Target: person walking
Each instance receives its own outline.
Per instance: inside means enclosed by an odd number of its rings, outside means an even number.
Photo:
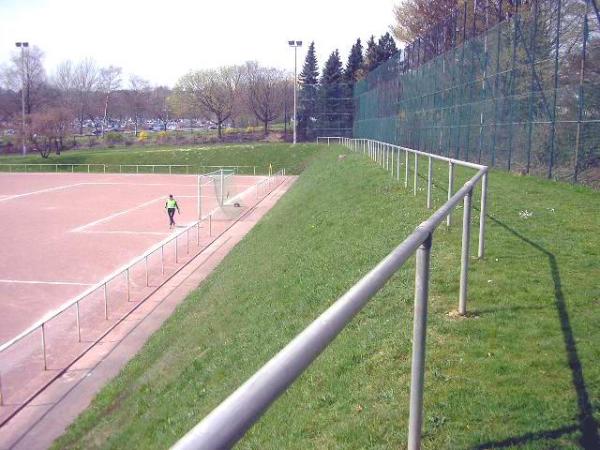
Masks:
[[[174,220],[175,209],[180,214],[179,206],[178,205],[176,200],[174,199],[172,194],[170,194],[169,197],[166,202],[165,207],[167,210],[170,222],[169,225],[170,230],[173,226],[177,226]]]

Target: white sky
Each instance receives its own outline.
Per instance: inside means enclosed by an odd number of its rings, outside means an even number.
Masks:
[[[377,37],[386,32],[393,21],[392,7],[400,0],[162,0],[0,0],[0,65],[5,64],[16,50],[15,41],[26,41],[41,48],[45,54],[44,64],[51,75],[56,65],[67,59],[75,61],[91,56],[100,66],[114,65],[122,67],[127,75],[134,73],[156,84],[173,86],[179,77],[192,69],[203,69],[255,60],[264,65],[293,71],[293,51],[286,42],[293,39],[305,41],[298,53],[298,72],[302,68],[308,44],[314,39],[321,69],[329,53],[338,48],[345,64],[351,46],[359,36],[364,45],[372,33]]]

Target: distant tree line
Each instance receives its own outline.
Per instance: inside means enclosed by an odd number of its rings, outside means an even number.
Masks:
[[[114,66],[100,67],[91,58],[76,62],[64,60],[50,76],[43,67],[43,53],[36,45],[25,49],[24,58],[16,52],[8,64],[0,67],[0,142],[18,149],[23,139],[21,105],[23,91],[25,102],[25,140],[28,150],[38,151],[45,157],[52,151],[59,152],[68,145],[67,136],[92,134],[114,139],[116,132],[128,131],[136,138],[149,120],[166,131],[169,125],[184,122],[217,129],[218,137],[222,138],[224,127],[260,127],[266,135],[269,131],[269,125],[276,121],[289,123],[293,100],[293,79],[289,73],[252,62],[237,66],[222,67],[217,69],[192,71],[181,77],[173,89],[165,86],[152,86],[149,81],[135,75],[125,78],[122,69]]]
[[[53,151],[60,152],[76,139],[66,139],[78,135],[93,135],[110,140],[123,140],[123,131],[130,132],[134,139],[151,122],[165,131],[182,123],[199,124],[215,129],[219,139],[223,137],[225,127],[260,127],[266,136],[273,122],[283,122],[286,129],[293,116],[293,77],[286,71],[262,66],[256,62],[210,69],[191,71],[181,77],[173,88],[151,85],[149,81],[135,75],[125,77],[121,68],[115,66],[101,67],[91,58],[78,61],[64,61],[49,75],[43,66],[43,51],[35,46],[26,48],[22,58],[20,52],[15,52],[7,64],[0,66],[0,145],[12,145],[16,151],[24,138],[28,151],[38,151],[45,157]],[[298,130],[300,139],[314,139],[318,134],[349,135],[352,129],[353,109],[352,97],[354,84],[391,57],[397,50],[394,38],[387,32],[377,40],[372,35],[364,50],[360,39],[353,45],[344,67],[338,50],[333,50],[320,73],[315,53],[315,43],[310,44],[299,80]],[[22,92],[25,100],[25,125],[23,134],[21,111]]]

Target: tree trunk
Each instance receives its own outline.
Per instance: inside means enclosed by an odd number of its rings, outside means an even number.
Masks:
[[[102,137],[104,137],[106,124],[108,107],[109,101],[109,94],[107,94],[105,100],[104,115],[102,123],[102,127],[101,132]]]

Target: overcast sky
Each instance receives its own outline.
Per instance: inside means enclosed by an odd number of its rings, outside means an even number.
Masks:
[[[393,7],[399,0],[166,0],[0,0],[0,65],[5,64],[15,51],[15,41],[26,41],[41,48],[45,54],[44,65],[51,75],[56,65],[67,59],[75,61],[91,56],[101,66],[116,65],[122,67],[126,74],[134,73],[156,84],[173,86],[179,77],[192,69],[203,69],[255,60],[264,65],[293,71],[293,49],[288,48],[287,41],[293,39],[305,41],[298,53],[299,72],[304,59],[308,43],[314,40],[320,67],[332,50],[339,49],[345,64],[350,47],[359,36],[365,43],[371,34],[378,36],[388,31],[393,21]]]

